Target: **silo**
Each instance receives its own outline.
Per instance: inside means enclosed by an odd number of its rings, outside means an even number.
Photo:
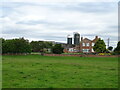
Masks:
[[[67,37],[67,44],[71,45],[72,43],[72,37],[73,36],[69,35]]]
[[[75,45],[79,45],[80,43],[80,34],[78,32],[74,32],[74,43]]]

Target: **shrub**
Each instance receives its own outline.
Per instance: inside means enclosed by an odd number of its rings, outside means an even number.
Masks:
[[[113,55],[110,53],[100,53],[97,55]]]
[[[62,44],[55,44],[57,45],[53,46],[52,51],[53,53],[58,54],[62,54],[63,53],[63,49],[65,49],[60,45]]]

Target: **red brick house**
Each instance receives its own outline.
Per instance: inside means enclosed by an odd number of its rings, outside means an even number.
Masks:
[[[96,39],[91,40],[87,38],[82,39],[84,38],[82,37],[81,36],[81,40],[79,45],[72,45],[70,46],[66,44],[66,46],[64,46],[64,52],[67,53],[74,53],[78,52],[83,53],[94,53],[93,47],[97,40],[99,39],[97,35],[95,38]]]
[[[95,38],[96,39],[91,40],[87,38],[82,39],[84,38],[82,37],[81,36],[80,48],[80,52],[85,53],[93,53],[94,52],[93,47],[97,40],[99,39],[97,35]]]

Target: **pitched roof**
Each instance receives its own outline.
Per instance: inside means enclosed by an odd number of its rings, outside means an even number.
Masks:
[[[92,41],[90,39],[86,38],[84,38],[83,41],[85,40]]]
[[[99,38],[96,38],[92,40],[92,42],[96,42]]]

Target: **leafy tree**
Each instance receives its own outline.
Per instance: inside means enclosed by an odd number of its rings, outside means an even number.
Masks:
[[[2,45],[5,41],[5,39],[1,38],[0,39],[0,54],[2,54]]]
[[[116,48],[115,47],[114,51],[116,54],[120,54],[120,41],[119,41]]]
[[[38,50],[39,46],[39,43],[37,41],[33,41],[29,44],[31,45],[32,52],[39,52],[39,48]]]
[[[52,48],[53,44],[50,42],[44,42],[44,46],[45,44],[44,48],[44,52],[47,53],[51,53]]]
[[[42,49],[46,48],[47,49],[52,48],[52,43],[50,42],[38,41],[32,41],[30,44],[33,52],[43,52],[44,50]]]
[[[4,38],[0,38],[0,43],[4,43],[5,41],[5,39]]]
[[[42,41],[32,41],[30,44],[33,52],[42,52],[44,47],[45,47],[44,42]]]
[[[5,53],[14,53],[15,51],[15,47],[14,40],[6,40],[2,45],[2,52]]]
[[[21,38],[17,39],[5,40],[2,44],[2,53],[30,53],[31,52],[31,48],[28,40],[25,40],[24,38]]]
[[[56,54],[59,54],[63,53],[63,46],[62,48],[61,44],[57,44],[52,48],[52,52]]]
[[[52,48],[52,45],[54,45],[50,42],[44,42],[44,46],[45,44],[44,48]]]
[[[39,46],[40,50],[39,48],[40,52],[43,52],[43,50],[45,46],[44,42],[43,41],[39,41]]]
[[[108,50],[112,51],[113,47],[111,46],[107,48],[109,49]]]
[[[106,46],[104,41],[100,39],[98,39],[93,48],[96,53],[102,53],[106,51]]]

